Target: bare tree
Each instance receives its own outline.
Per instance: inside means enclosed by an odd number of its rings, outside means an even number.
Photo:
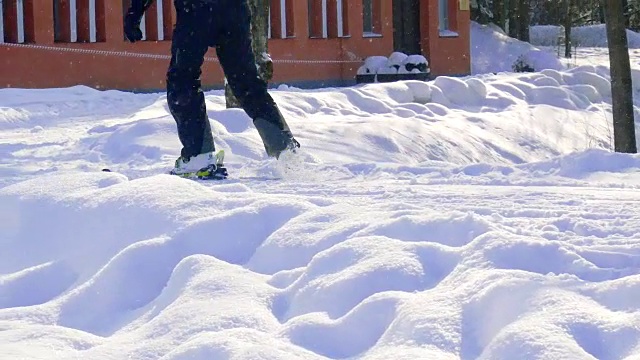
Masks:
[[[473,4],[472,20],[484,23],[492,22],[503,30],[511,37],[527,42],[529,41],[529,31],[531,20],[531,0],[476,0]]]
[[[565,58],[571,58],[572,56],[571,47],[572,43],[571,39],[572,21],[573,14],[571,10],[572,8],[572,0],[565,0],[565,19],[564,28],[565,32],[564,36],[565,46]]]
[[[492,22],[504,30],[506,27],[506,17],[505,0],[493,0],[493,20]]]
[[[519,11],[518,20],[519,20],[518,27],[518,39],[525,42],[530,42],[530,33],[531,11],[531,7],[530,0],[519,0],[519,4],[518,13]]]
[[[518,9],[520,0],[507,0],[507,4],[508,4],[506,17],[507,19],[507,23],[508,35],[514,38],[518,38],[519,32],[519,13]]]
[[[623,0],[602,0],[604,8],[609,52],[611,80],[614,139],[615,152],[637,153],[634,117],[632,85],[627,35],[626,31]]]
[[[269,6],[269,0],[248,0],[251,13],[252,48],[257,64],[260,76],[267,82],[271,80],[273,75],[273,64],[268,54],[268,28]],[[239,108],[240,104],[227,83],[225,78],[225,96],[227,108]]]

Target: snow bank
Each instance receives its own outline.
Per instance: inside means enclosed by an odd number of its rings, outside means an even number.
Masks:
[[[276,90],[272,93],[302,143],[310,171],[287,172],[301,179],[316,180],[347,176],[358,169],[348,163],[396,163],[413,165],[428,161],[440,161],[460,165],[483,163],[509,165],[541,160],[590,148],[612,149],[612,131],[610,119],[610,85],[607,68],[584,65],[565,71],[546,69],[536,73],[506,74],[461,78],[440,76],[433,82],[410,81],[382,84],[367,84],[358,87],[301,91]],[[112,169],[136,177],[165,172],[171,167],[180,149],[174,121],[167,112],[164,95],[157,96],[150,102],[150,95],[117,95],[131,103],[138,101],[138,109],[125,116],[119,115],[120,109],[108,105],[116,95],[87,90],[83,93],[75,89],[78,95],[68,94],[64,101],[55,100],[48,103],[3,101],[12,113],[30,114],[16,126],[13,115],[1,117],[0,123],[14,124],[6,128],[8,141],[0,145],[0,163],[20,166],[0,166],[0,185],[39,174],[61,171]],[[286,171],[267,159],[261,141],[248,116],[240,109],[225,109],[222,92],[214,91],[207,94],[208,111],[217,146],[227,151],[227,163],[231,173],[238,177],[279,177]],[[92,116],[84,107],[87,102],[92,102]],[[47,123],[42,119],[52,114]]]
[[[497,197],[480,188],[450,185],[413,186],[387,181],[379,192],[371,188],[362,192],[363,181],[315,184],[312,189],[290,188],[291,194],[283,198],[280,190],[256,191],[257,187],[226,183],[207,185],[163,175],[131,180],[117,173],[97,173],[89,175],[59,173],[1,188],[0,203],[4,233],[0,247],[0,353],[9,358],[65,358],[252,359],[259,357],[286,359],[340,359],[428,358],[501,359],[624,357],[638,354],[640,308],[634,299],[640,296],[640,254],[633,244],[640,229],[639,214],[625,203],[640,200],[636,191],[571,191],[555,188],[502,187]],[[638,165],[639,159],[616,154],[622,165],[602,168],[590,165],[600,153],[581,160],[568,158],[515,170],[580,175],[564,166],[570,164],[583,172],[616,171]],[[318,204],[313,196],[330,191],[343,193]],[[416,185],[433,177],[417,176]]]
[[[572,28],[571,38],[573,46],[584,47],[607,47],[608,43],[606,33],[606,24],[596,24],[598,25],[581,26]],[[536,46],[557,46],[558,42],[558,36],[564,36],[564,27],[549,25],[539,25],[530,27],[530,43]],[[629,48],[640,48],[640,34],[627,29],[627,38]]]
[[[554,54],[537,48],[528,43],[512,38],[505,34],[501,29],[494,25],[482,25],[476,22],[471,22],[471,70],[473,74],[495,73],[502,72],[509,72],[513,71],[513,66],[520,56],[536,71],[547,69],[562,70],[564,67]]]

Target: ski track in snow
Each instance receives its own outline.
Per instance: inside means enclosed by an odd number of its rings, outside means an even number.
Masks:
[[[303,90],[285,87],[272,92],[303,146],[302,155],[275,163],[266,159],[256,131],[242,110],[225,110],[221,91],[207,92],[206,99],[217,145],[228,151],[228,167],[233,178],[223,182],[198,182],[165,175],[181,148],[163,95],[92,91],[82,87],[48,90],[1,89],[0,93],[0,359],[368,359],[637,359],[640,355],[640,265],[639,156],[611,153],[610,99],[607,69],[597,64],[583,64],[566,72],[548,69],[540,73],[482,75],[460,79],[442,77],[431,83],[408,82],[337,89]]]

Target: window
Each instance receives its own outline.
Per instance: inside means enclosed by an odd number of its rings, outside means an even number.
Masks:
[[[336,0],[335,5],[335,9],[337,21],[337,37],[349,37],[348,14],[348,8],[349,10],[348,1],[350,0]],[[334,4],[332,1],[332,5]]]
[[[311,38],[336,38],[349,36],[348,17],[348,0],[308,0],[309,28],[309,33]]]
[[[27,34],[28,21],[32,21],[31,16],[25,16],[25,9],[26,11],[24,0],[16,0],[14,1],[0,1],[0,43],[8,42],[13,43],[23,43],[28,41],[27,37],[32,34]]]
[[[54,30],[54,41],[59,42],[97,42],[105,40],[104,14],[104,0],[90,0],[86,1],[72,0],[53,0]]]
[[[375,37],[382,36],[381,22],[381,0],[363,0],[363,37]]]
[[[4,43],[5,42],[4,29],[4,2],[0,2],[0,43]]]
[[[439,0],[438,6],[439,8],[438,12],[439,14],[439,23],[438,28],[440,37],[457,37],[459,33],[455,32],[456,24],[456,18],[457,10],[455,6],[454,8],[454,3],[449,0]]]
[[[146,11],[141,20],[140,28],[142,33],[142,40],[156,41],[171,40],[172,18],[171,12],[173,4],[171,0],[155,0],[152,4]],[[130,6],[132,0],[123,0],[123,18]]]
[[[328,38],[328,17],[327,0],[308,0],[308,10],[309,38]]]
[[[66,3],[62,2],[58,0],[54,0],[53,3],[54,32],[54,41],[56,42],[67,41],[68,37],[68,29],[66,25],[68,23],[69,11]]]
[[[286,28],[286,37],[295,37],[295,10],[293,4],[293,0],[286,0],[286,4],[284,12],[286,21],[285,20]]]
[[[447,30],[449,30],[449,17],[448,0],[439,0],[439,29],[441,32]]]
[[[280,39],[294,37],[293,0],[270,0],[269,15],[268,34],[269,38],[282,38]]]

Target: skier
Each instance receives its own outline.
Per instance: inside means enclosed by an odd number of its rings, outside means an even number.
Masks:
[[[177,126],[178,135],[183,147],[171,173],[184,176],[196,176],[202,178],[227,178],[227,172],[223,165],[224,151],[219,151],[216,155],[212,133],[207,115],[200,77],[205,54],[209,47],[215,47],[219,61],[231,89],[244,110],[252,120],[262,140],[268,156],[278,159],[284,150],[294,151],[301,146],[291,132],[279,109],[267,90],[267,83],[259,76],[251,44],[250,21],[251,13],[245,0],[173,0],[177,17],[172,39],[171,58],[166,76],[168,106]],[[132,43],[142,39],[140,24],[144,13],[155,0],[133,0],[124,18],[124,35]]]

